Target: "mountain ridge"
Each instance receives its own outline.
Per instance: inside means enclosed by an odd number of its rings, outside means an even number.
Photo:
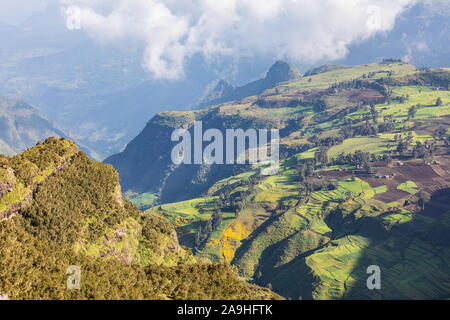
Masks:
[[[298,69],[293,65],[284,61],[278,60],[268,70],[265,77],[254,81],[240,87],[236,87],[224,80],[220,80],[215,89],[200,103],[200,107],[204,107],[234,100],[240,100],[246,97],[255,95],[261,93],[266,90],[272,88],[279,83],[297,79],[300,79],[302,76]]]
[[[450,180],[450,160],[448,151],[450,108],[450,72],[448,68],[420,69],[400,61],[388,59],[380,63],[339,68],[328,67],[313,75],[282,83],[257,95],[191,112],[164,112],[152,119],[144,130],[123,153],[110,159],[123,179],[125,194],[149,214],[159,215],[175,225],[180,243],[192,249],[196,256],[218,262],[227,262],[238,268],[240,275],[252,282],[268,288],[287,298],[299,299],[446,299],[450,293],[448,237],[450,210],[448,203]],[[204,130],[216,127],[223,133],[225,128],[278,128],[280,132],[280,171],[274,176],[262,176],[258,166],[244,165],[232,168],[220,165],[176,166],[170,162],[170,133],[177,128],[192,130],[193,121],[202,121]],[[378,265],[382,271],[383,282],[381,291],[368,291],[365,285],[369,265]]]

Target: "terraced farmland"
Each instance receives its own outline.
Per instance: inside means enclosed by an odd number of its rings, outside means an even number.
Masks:
[[[177,226],[181,243],[193,249],[197,256],[214,261],[225,261],[237,267],[241,276],[251,282],[268,287],[287,298],[301,299],[440,299],[450,297],[450,221],[449,193],[450,177],[449,139],[450,97],[447,70],[420,71],[404,63],[392,63],[340,68],[283,84],[260,95],[220,106],[218,114],[230,116],[237,112],[242,123],[267,119],[269,126],[278,126],[282,131],[281,145],[283,152],[279,173],[273,176],[262,176],[258,165],[249,166],[242,172],[214,182],[198,198],[178,203],[158,205],[146,212],[162,215]],[[367,266],[378,265],[382,273],[382,290],[367,290]],[[222,221],[201,244],[195,242],[195,238],[217,211],[222,213]]]

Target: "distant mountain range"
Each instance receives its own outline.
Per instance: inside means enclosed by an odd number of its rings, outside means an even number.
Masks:
[[[141,59],[144,48],[128,43],[115,46],[96,43],[80,30],[72,32],[67,29],[59,7],[51,2],[47,10],[33,15],[19,27],[0,25],[0,38],[2,42],[0,53],[0,94],[26,101],[40,110],[72,136],[96,152],[101,160],[120,151],[145,127],[147,121],[158,112],[166,110],[187,110],[201,104],[209,104],[231,99],[237,99],[248,94],[254,94],[271,84],[253,80],[264,78],[266,70],[273,62],[273,57],[244,57],[237,59],[225,59],[212,63],[199,56],[192,57],[185,66],[186,77],[177,81],[153,81],[141,65]],[[449,3],[445,1],[428,1],[418,3],[399,17],[393,30],[386,34],[381,34],[364,42],[352,45],[346,58],[332,64],[350,65],[363,64],[388,58],[405,58],[419,67],[425,66],[436,67],[448,65],[449,21],[448,23]],[[302,72],[310,68],[309,62],[296,65]],[[332,63],[329,61],[319,61],[316,66]],[[219,83],[217,79],[228,79],[224,81]]]
[[[43,140],[51,136],[55,136],[59,137],[64,136],[63,132],[58,129],[47,119],[35,109],[21,101],[10,101],[0,97],[0,153],[8,155],[13,155],[25,151],[26,149],[35,145],[37,141]]]
[[[0,96],[0,154],[12,156],[22,152],[29,148],[33,147],[38,141],[43,141],[49,137],[68,137],[62,130],[57,128],[53,122],[48,119],[44,115],[34,108],[22,101],[18,100],[9,100]],[[82,149],[92,157],[96,157],[96,154],[81,144]]]

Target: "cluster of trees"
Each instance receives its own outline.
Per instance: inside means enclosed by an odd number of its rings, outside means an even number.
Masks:
[[[422,143],[421,141],[417,141],[415,146],[413,147],[412,152],[411,154],[413,158],[417,159],[418,158],[423,158],[426,163],[428,163],[432,162],[434,155],[437,150],[437,146],[436,148],[434,141],[433,143],[427,143],[429,142]]]
[[[404,137],[401,135],[395,135],[394,138],[397,143],[397,147],[396,150],[399,154],[405,156],[413,140],[413,136],[411,132],[410,131],[406,137]]]
[[[239,181],[234,183],[233,186],[229,185],[222,187],[218,194],[218,199],[215,200],[215,207],[224,209],[222,210],[232,211],[236,212],[236,216],[240,210],[245,206],[245,199],[251,195],[255,193],[255,187],[262,178],[263,177],[258,174],[250,177],[244,180]],[[234,190],[240,187],[246,187],[236,193]]]
[[[398,153],[402,156],[408,156],[409,153],[414,159],[423,158],[426,163],[428,163],[432,161],[437,148],[434,142],[430,142],[426,141],[423,143],[420,141],[416,141],[416,144],[412,148],[410,153],[410,149],[413,142],[413,135],[410,131],[406,137],[400,135],[396,135],[394,138],[398,144],[396,149]]]
[[[334,136],[332,136],[324,138],[317,138],[317,136],[314,136],[309,140],[316,145],[314,146],[320,148],[324,147],[329,148],[329,147],[342,144],[344,139],[342,136],[338,135]]]
[[[383,117],[383,122],[378,125],[378,132],[383,133],[389,133],[395,131],[396,127],[395,128],[395,123],[391,115],[387,115]]]
[[[414,118],[417,112],[417,109],[420,108],[421,105],[419,103],[418,105],[414,105],[409,108],[408,113],[408,120],[410,120]]]
[[[357,79],[336,83],[330,86],[329,90],[336,92],[338,91],[342,91],[350,89],[369,89],[377,91],[382,94],[384,98],[374,102],[377,103],[384,103],[388,97],[392,94],[392,89],[381,81],[375,80]],[[365,100],[362,104],[368,104],[371,102],[375,101]]]
[[[372,161],[380,160],[375,155],[368,152],[364,152],[360,150],[357,150],[353,153],[345,154],[343,153],[339,154],[336,158],[332,158],[330,162],[331,165],[351,165],[365,170],[370,173],[372,169],[371,162]]]
[[[103,258],[75,253],[71,247],[61,245],[50,239],[38,239],[27,232],[24,227],[26,223],[22,217],[18,216],[11,220],[0,221],[0,290],[12,300],[83,300],[90,299],[107,300],[176,299],[180,300],[201,299],[267,299],[273,295],[266,290],[249,285],[239,279],[235,269],[226,264],[183,264],[173,267],[167,267],[156,265],[143,266],[136,264],[126,264],[114,258]],[[79,266],[81,271],[81,290],[68,290],[66,269],[72,265]]]
[[[344,126],[339,130],[339,134],[343,136],[346,139],[351,138],[357,136],[372,136],[378,134],[379,130],[379,125],[372,122],[367,121],[363,124],[353,125],[348,125]]]
[[[450,86],[450,72],[442,69],[438,69],[432,70],[429,68],[421,68],[419,73],[417,73],[403,77],[395,78],[389,77],[378,79],[377,82],[384,83],[390,86],[418,86],[416,85],[425,86],[433,86],[439,89],[444,90],[449,90]]]
[[[195,237],[195,246],[198,247],[207,239],[208,239],[211,234],[220,226],[223,220],[223,216],[222,211],[218,209],[213,212],[213,213],[210,219],[204,222],[201,222]]]
[[[368,78],[372,78],[376,76],[376,74],[382,73],[386,73],[388,77],[391,77],[393,74],[393,72],[389,70],[390,71],[385,71],[381,70],[383,71],[371,72],[370,72],[366,75],[367,74],[363,74],[363,79]]]
[[[400,59],[394,58],[384,58],[382,61],[383,64],[399,63],[400,63],[404,62]]]
[[[383,122],[378,123],[378,112],[375,108],[371,108],[370,118],[361,119],[366,122],[361,123],[358,121],[356,121],[356,125],[353,123],[344,122],[344,126],[339,130],[339,134],[343,136],[345,139],[357,136],[373,136],[379,133],[388,133],[392,132],[396,130],[395,121],[392,116],[388,115],[383,117]]]
[[[370,115],[373,122],[376,123],[378,120],[379,113],[378,112],[376,109],[374,104],[372,102],[370,105]]]
[[[130,216],[136,218],[140,215],[139,211],[131,206],[127,208],[121,206],[115,197],[114,191],[119,183],[119,176],[112,167],[99,163],[91,161],[85,154],[80,152],[72,160],[69,166],[57,174],[50,177],[35,193],[32,206],[23,210],[22,214],[30,224],[27,231],[41,238],[49,237],[60,243],[70,244],[83,238],[94,242],[102,236],[102,232],[109,227],[117,225]],[[86,221],[90,222],[86,231]]]
[[[434,135],[435,139],[440,140],[444,140],[445,145],[448,146],[449,144],[449,140],[447,136],[447,129],[442,127],[436,130],[435,129]]]
[[[327,104],[325,100],[323,99],[318,99],[313,105],[313,110],[318,113],[325,111],[327,108]]]
[[[402,94],[402,95],[394,98],[392,99],[402,104],[406,101],[409,100],[409,94]]]
[[[320,166],[318,165],[325,166],[328,164],[328,149],[325,147],[320,147],[319,149],[315,151],[314,155],[314,159],[316,167]]]
[[[307,162],[302,162],[297,165],[297,172],[301,183],[307,181],[307,179],[313,175],[315,165],[313,161],[305,161]]]

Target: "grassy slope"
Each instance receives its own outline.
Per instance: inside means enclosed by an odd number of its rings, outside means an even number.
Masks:
[[[441,238],[434,243],[415,230],[421,225],[428,231],[440,224],[448,233],[448,214],[432,217],[418,216],[405,209],[387,210],[402,203],[424,186],[420,182],[420,172],[416,176],[417,181],[400,182],[393,187],[407,192],[396,195],[395,201],[383,202],[379,197],[392,189],[380,181],[372,187],[363,177],[357,177],[353,182],[350,178],[351,172],[347,166],[328,168],[329,172],[341,168],[348,176],[325,178],[338,186],[335,190],[321,190],[312,193],[309,202],[303,202],[302,185],[296,178],[293,162],[314,157],[313,144],[310,149],[284,161],[279,175],[260,180],[245,200],[245,205],[237,213],[224,211],[224,221],[196,254],[217,261],[233,261],[243,276],[262,285],[269,285],[284,296],[294,298],[300,297],[320,299],[343,298],[444,298],[450,295],[448,272],[450,251]],[[382,155],[396,149],[395,135],[407,136],[412,131],[413,143],[434,140],[429,131],[411,129],[414,121],[406,121],[409,107],[420,103],[414,120],[428,121],[431,126],[449,116],[450,91],[433,90],[431,86],[409,86],[393,87],[392,97],[409,94],[409,100],[402,104],[394,102],[376,105],[379,123],[383,123],[383,116],[392,115],[396,122],[396,132],[347,139],[340,145],[332,147],[328,153],[330,157],[361,150]],[[292,108],[261,108],[252,104],[257,98],[249,98],[239,104],[228,104],[220,109],[223,114],[236,112],[243,117],[250,117],[278,122],[282,129],[290,118],[305,114],[304,123],[293,136],[296,141],[309,140],[319,128],[321,136],[334,136],[345,119],[355,120],[368,115],[370,110],[360,110],[332,120],[314,121],[316,112],[303,106]],[[235,195],[247,189],[245,181],[256,175],[254,170],[216,182],[209,190],[209,197],[156,207],[147,212],[163,214],[176,224],[187,245],[193,246],[192,240],[200,221],[205,221],[211,217],[213,209],[211,195],[217,195],[225,188],[230,188]],[[387,77],[386,71],[392,71],[394,79],[412,75],[417,72],[413,66],[401,64],[372,64],[331,71],[284,84],[264,94],[276,94],[270,98],[281,100],[296,90],[324,89],[337,82],[360,78],[364,74],[376,72],[372,79]],[[369,263],[381,265],[386,285],[381,292],[370,292],[365,287],[366,274],[364,269]],[[434,106],[438,96],[444,101],[442,106]],[[339,110],[341,102],[347,105],[345,98],[334,107]]]
[[[299,80],[293,81],[285,84],[279,85],[281,91],[285,90],[288,91],[300,89],[321,89],[328,88],[330,84],[346,81],[358,78],[368,74],[371,72],[379,72],[372,78],[375,79],[386,76],[387,72],[393,72],[394,77],[410,74],[416,71],[416,69],[413,65],[393,63],[395,64],[388,64],[372,63],[372,64],[353,66],[349,68],[331,71],[308,77],[305,77]]]

